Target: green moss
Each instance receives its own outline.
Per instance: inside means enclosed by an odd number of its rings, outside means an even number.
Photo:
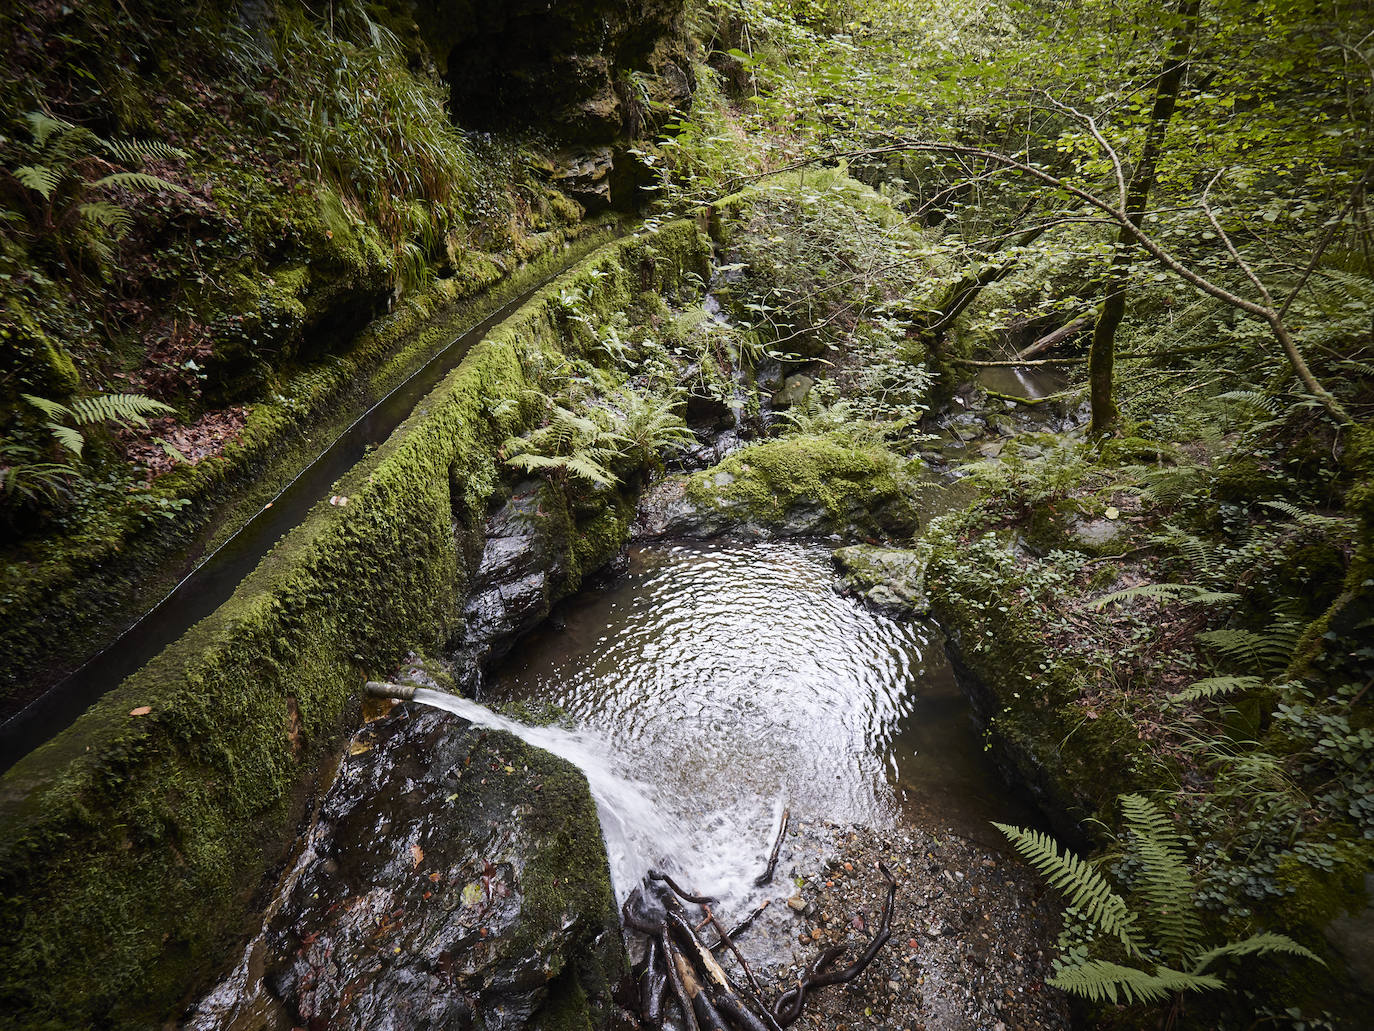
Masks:
[[[945,631],[950,649],[966,676],[964,681],[999,763],[1031,792],[1062,834],[1081,839],[1080,821],[1102,813],[1110,819],[1118,793],[1138,788],[1141,779],[1160,779],[1128,713],[1078,704],[1083,686],[1096,682],[1099,671],[1049,642],[1036,590],[1006,543],[991,535],[969,540],[942,523],[924,539],[932,551],[925,581],[934,617]]]
[[[838,530],[856,528],[862,532],[913,533],[920,520],[906,497],[920,466],[880,447],[858,444],[841,435],[789,435],[740,450],[710,469],[692,475],[687,481],[686,496],[697,505],[728,515],[732,519],[768,526],[783,524],[799,512],[820,509],[831,528]]]
[[[509,274],[490,264],[488,275],[440,281],[429,293],[408,299],[392,314],[370,325],[349,348],[322,365],[309,365],[281,383],[274,397],[251,406],[243,433],[218,456],[177,468],[153,482],[154,497],[192,502],[174,521],[145,518],[132,508],[96,522],[79,536],[59,536],[29,543],[0,573],[0,649],[7,658],[0,676],[0,701],[42,670],[50,655],[65,661],[89,656],[116,634],[129,610],[148,608],[181,577],[186,553],[205,553],[247,521],[320,450],[318,441],[331,439],[447,343],[567,264],[566,243],[575,258],[604,243],[609,231],[588,226],[576,233],[550,233],[540,241],[542,257]],[[74,637],[85,645],[81,656],[70,654]],[[176,556],[176,566],[167,565],[168,555]]]
[[[521,426],[522,413],[490,405],[491,398],[518,396],[528,383],[521,359],[533,348],[555,350],[561,345],[556,291],[547,287],[470,352],[389,440],[337,484],[349,506],[320,505],[265,558],[227,603],[0,779],[0,1007],[10,1027],[158,1025],[223,960],[263,869],[289,831],[290,801],[320,752],[331,747],[365,677],[390,670],[409,650],[433,648],[452,629],[481,532],[487,493],[455,490],[454,485],[495,483],[496,448]],[[601,312],[622,308],[640,291],[670,284],[703,259],[694,225],[677,222],[650,240],[628,240],[602,249],[566,278]],[[567,866],[544,871],[539,903],[557,909],[565,877],[594,892],[596,840],[566,841]]]

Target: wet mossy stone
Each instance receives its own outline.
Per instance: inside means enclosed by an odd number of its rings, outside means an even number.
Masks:
[[[929,548],[904,549],[879,547],[865,544],[836,549],[831,558],[841,572],[846,586],[872,608],[890,615],[905,617],[923,615],[930,609],[924,582],[929,556]]]
[[[810,536],[836,534],[846,537],[908,537],[919,529],[920,517],[909,496],[923,467],[919,461],[905,459],[881,447],[857,444],[841,435],[796,435],[758,443],[734,453],[717,465],[686,477],[672,477],[653,488],[643,500],[636,533],[645,537],[712,537],[727,534],[766,536]]]
[[[605,1028],[611,1007],[610,989],[628,969],[597,814],[585,779],[575,767],[504,732],[486,732],[444,712],[407,704],[362,729],[350,744],[308,836],[298,874],[273,901],[256,967],[245,986],[225,994],[236,1007],[276,1012],[291,1026],[335,1028],[469,1028],[475,1031],[513,1031],[520,1028]],[[200,1005],[200,1018],[225,1017],[213,993]]]

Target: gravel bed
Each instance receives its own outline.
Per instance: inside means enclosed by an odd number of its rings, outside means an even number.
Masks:
[[[887,884],[874,865],[881,859],[898,879],[891,939],[862,974],[849,984],[827,988],[810,998],[796,1027],[846,1031],[1022,1031],[1070,1027],[1066,997],[1044,984],[1059,924],[1058,904],[1036,877],[1011,855],[952,834],[941,835],[914,828],[876,829],[794,819],[781,851],[769,907],[737,944],[765,988],[785,989],[822,949],[835,943],[848,946],[840,964],[848,964],[878,929]]]

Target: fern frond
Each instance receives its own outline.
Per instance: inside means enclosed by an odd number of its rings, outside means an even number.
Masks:
[[[1202,700],[1211,700],[1254,689],[1260,686],[1263,682],[1262,678],[1255,676],[1218,676],[1198,680],[1188,687],[1169,696],[1168,703],[1180,705]]]
[[[126,210],[118,205],[102,201],[80,204],[78,210],[84,220],[103,226],[121,237],[132,225],[132,218]]]
[[[1091,960],[1062,970],[1045,983],[1094,1002],[1160,1003],[1183,991],[1199,991],[1219,989],[1224,985],[1218,978],[1208,975],[1189,974],[1159,966],[1154,974],[1102,960]]]
[[[132,423],[146,426],[146,416],[173,412],[171,406],[144,395],[123,393],[102,395],[76,400],[70,407],[71,419],[78,425],[89,425],[107,421],[125,425]]]
[[[1193,901],[1195,886],[1185,858],[1182,840],[1162,809],[1137,794],[1124,794],[1119,799],[1127,822],[1133,834],[1132,849],[1142,864],[1144,874],[1139,889],[1149,907],[1143,910],[1144,921],[1153,934],[1154,941],[1171,961],[1181,962],[1194,950],[1201,934],[1201,927]]]
[[[1115,892],[1102,874],[1082,859],[1067,851],[1061,854],[1054,839],[1046,833],[993,822],[995,826],[1008,838],[1017,850],[1053,887],[1067,895],[1070,905],[1079,910],[1103,933],[1117,937],[1131,955],[1140,955],[1140,947],[1130,932],[1130,927],[1136,918],[1128,910],[1125,900]]]
[[[59,402],[29,394],[22,394],[23,398],[49,418],[54,420],[71,417],[72,413],[71,409]]]
[[[72,124],[37,111],[30,111],[25,114],[25,119],[29,124],[34,144],[40,149],[44,147],[53,134],[68,131],[74,128]]]
[[[78,430],[62,424],[50,422],[46,425],[60,445],[76,456],[81,456],[84,446],[84,439]]]
[[[563,464],[569,474],[600,486],[612,486],[617,482],[615,477],[609,471],[592,459],[575,454],[563,460]]]
[[[1139,598],[1149,598],[1169,602],[1177,601],[1187,604],[1215,604],[1239,601],[1240,595],[1232,592],[1210,591],[1196,585],[1163,583],[1138,585],[1102,597],[1091,603],[1093,608],[1099,610],[1109,604],[1126,602]]]
[[[134,164],[144,159],[181,160],[186,157],[186,152],[163,141],[144,141],[133,139],[105,141],[105,148],[112,157],[124,164]]]
[[[39,193],[45,200],[49,200],[59,187],[62,177],[58,171],[50,167],[37,165],[25,165],[15,169],[13,175],[22,185]]]
[[[166,190],[182,194],[188,194],[185,189],[160,177],[141,172],[131,171],[122,171],[109,174],[91,183],[91,187],[98,188],[105,187],[126,189],[136,191],[145,191]]]
[[[1091,607],[1099,610],[1110,604],[1127,602],[1140,598],[1146,598],[1167,601],[1177,600],[1187,592],[1202,590],[1194,585],[1157,583],[1139,585],[1109,594],[1097,599],[1091,603]]]
[[[1325,965],[1323,960],[1308,949],[1287,936],[1276,932],[1261,932],[1237,942],[1232,942],[1209,950],[1197,956],[1194,961],[1193,974],[1199,974],[1217,959],[1224,957],[1236,957],[1276,953],[1292,955],[1313,960],[1320,964]]]
[[[1289,502],[1279,499],[1273,499],[1260,501],[1259,504],[1275,510],[1292,518],[1299,519],[1305,514],[1303,510],[1297,506]]]
[[[1236,628],[1226,628],[1204,632],[1197,635],[1197,640],[1213,649],[1226,658],[1261,670],[1280,669],[1286,665],[1301,634],[1302,627],[1299,621],[1281,618],[1270,624],[1262,633]]]
[[[1228,401],[1260,410],[1271,416],[1277,416],[1282,410],[1282,404],[1277,398],[1251,390],[1236,390],[1216,395],[1217,400]]]
[[[1164,506],[1172,506],[1177,504],[1204,484],[1209,471],[1199,465],[1182,465],[1160,470],[1152,470],[1143,477],[1143,486],[1140,491],[1141,496],[1151,503]]]

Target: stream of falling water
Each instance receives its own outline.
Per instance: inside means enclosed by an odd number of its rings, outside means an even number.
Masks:
[[[581,767],[599,807],[617,893],[623,898],[652,865],[680,872],[699,889],[745,905],[785,804],[806,817],[875,827],[903,822],[990,839],[987,820],[1022,817],[990,768],[934,627],[888,619],[837,593],[826,547],[813,544],[771,542],[744,544],[688,544],[632,549],[630,572],[609,589],[575,596],[496,673],[487,701],[560,710],[572,726],[529,727],[468,699],[420,689],[415,697],[480,725],[506,730]]]

